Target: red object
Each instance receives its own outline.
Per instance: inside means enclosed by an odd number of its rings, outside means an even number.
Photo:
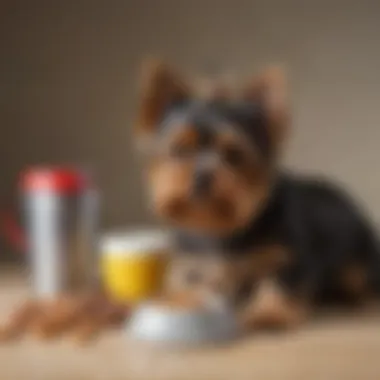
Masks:
[[[1,218],[1,229],[5,236],[9,241],[18,251],[22,252],[26,252],[27,244],[26,239],[24,233],[17,223],[14,217],[9,213],[4,213]]]
[[[37,168],[35,169],[30,169],[21,174],[21,187],[24,191],[47,190],[66,193],[69,192],[77,192],[85,189],[88,185],[88,178],[80,172],[74,169],[58,168]]]

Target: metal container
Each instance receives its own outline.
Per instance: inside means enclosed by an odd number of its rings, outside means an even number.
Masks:
[[[26,234],[28,246],[28,257],[31,268],[31,277],[33,289],[37,297],[54,297],[62,293],[92,286],[96,280],[97,274],[97,262],[94,251],[95,243],[95,231],[97,219],[97,195],[96,190],[86,174],[78,170],[61,168],[28,169],[22,176],[21,184],[26,226]]]
[[[127,324],[126,330],[129,337],[133,339],[152,342],[156,343],[190,345],[205,343],[213,343],[231,340],[237,338],[241,332],[235,313],[231,310],[226,308],[219,308],[207,307],[195,309],[176,309],[172,307],[166,307],[152,302],[141,305],[133,314]]]

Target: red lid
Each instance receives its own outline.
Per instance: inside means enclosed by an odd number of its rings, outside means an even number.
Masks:
[[[79,171],[71,169],[59,168],[36,168],[25,171],[21,176],[21,188],[28,191],[31,190],[50,190],[60,192],[74,192],[82,190],[87,186],[87,178]]]

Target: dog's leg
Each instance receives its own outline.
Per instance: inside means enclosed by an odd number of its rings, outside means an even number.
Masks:
[[[241,315],[242,324],[247,327],[266,328],[289,328],[297,325],[303,321],[306,317],[307,312],[306,304],[301,297],[297,298],[298,292],[294,291],[297,287],[287,282],[290,271],[293,279],[293,273],[296,267],[293,253],[286,247],[282,245],[267,245],[256,251],[250,257],[249,261],[244,267],[249,269],[248,275],[255,282],[255,286],[243,308]]]
[[[344,292],[352,301],[357,302],[364,301],[364,299],[369,297],[370,293],[369,279],[368,270],[362,265],[351,265],[344,268],[341,274],[340,279],[340,284]]]
[[[279,284],[275,279],[267,279],[262,281],[254,295],[253,294],[248,304],[244,309],[241,315],[241,322],[244,328],[256,328],[285,329],[295,327],[303,322],[306,318],[308,314],[306,303],[298,299],[291,297]]]
[[[338,285],[340,292],[339,294],[342,294],[342,301],[345,305],[350,307],[359,308],[364,311],[379,309],[380,305],[380,299],[377,285],[371,277],[374,269],[365,263],[353,263],[342,268],[342,269],[338,276]]]

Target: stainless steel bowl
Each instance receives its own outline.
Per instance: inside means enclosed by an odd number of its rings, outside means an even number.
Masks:
[[[127,328],[128,335],[133,338],[146,341],[169,343],[176,343],[191,344],[222,341],[232,339],[238,336],[239,330],[234,314],[230,310],[224,309],[205,309],[193,310],[175,309],[151,303],[142,306],[136,310],[129,321]]]

